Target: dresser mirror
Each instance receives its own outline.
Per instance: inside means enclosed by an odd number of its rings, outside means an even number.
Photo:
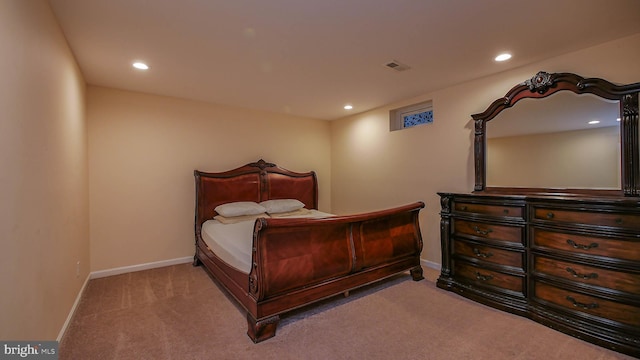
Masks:
[[[619,86],[602,79],[586,79],[574,74],[538,72],[535,76],[511,89],[506,96],[493,102],[485,112],[471,116],[475,121],[475,149],[476,191],[494,192],[509,191],[548,193],[600,193],[608,195],[640,196],[640,157],[638,115],[638,94],[640,83]]]
[[[591,94],[577,94],[564,90],[542,100],[528,98],[521,101],[516,106],[499,114],[486,125],[486,163],[487,187],[544,188],[562,189],[567,188],[621,190],[621,161],[619,101],[607,100]]]

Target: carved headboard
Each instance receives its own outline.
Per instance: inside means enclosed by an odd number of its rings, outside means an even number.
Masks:
[[[318,203],[318,186],[315,172],[298,173],[284,169],[260,159],[260,160],[229,171],[212,173],[194,170],[196,193],[195,226],[199,229],[203,222],[212,218],[216,215],[214,208],[225,203],[240,201],[248,201],[259,202],[272,199],[297,199],[304,203],[307,209],[317,209]]]

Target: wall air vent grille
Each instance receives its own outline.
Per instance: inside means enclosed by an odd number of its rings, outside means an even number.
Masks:
[[[386,63],[385,66],[393,70],[401,72],[402,71],[409,70],[410,68],[409,66],[400,62],[396,60],[393,60]]]

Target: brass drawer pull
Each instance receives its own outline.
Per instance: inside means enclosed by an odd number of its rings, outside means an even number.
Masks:
[[[598,243],[595,243],[595,242],[588,245],[585,245],[579,244],[568,238],[567,243],[570,245],[575,249],[579,249],[588,250],[592,248],[596,248],[598,247]]]
[[[503,209],[503,213],[505,214],[509,214],[509,209]]]
[[[489,275],[483,275],[476,271],[475,273],[477,281],[478,280],[485,281],[489,281],[493,279],[493,276]]]
[[[578,273],[573,269],[571,267],[567,267],[566,270],[568,272],[574,277],[576,278],[587,279],[596,279],[598,278],[598,274],[596,273],[586,274],[582,274]]]
[[[477,226],[473,226],[474,231],[478,234],[480,235],[484,235],[485,236],[492,232],[492,230],[491,229],[483,230],[481,229]]]
[[[466,211],[467,210],[467,206],[461,206],[460,208],[462,211]]]
[[[577,301],[572,297],[570,296],[566,296],[566,300],[570,301],[574,307],[575,307],[587,310],[592,309],[598,308],[599,307],[598,303],[591,303],[589,304],[581,303]]]
[[[494,255],[490,252],[484,253],[479,250],[480,249],[474,248],[473,249],[474,254],[478,257],[487,258],[488,258]]]
[[[623,219],[621,218],[616,218],[615,221],[616,224],[621,225],[623,224]]]
[[[548,219],[552,219],[554,218],[554,214],[552,212],[548,212],[546,215],[546,216]]]

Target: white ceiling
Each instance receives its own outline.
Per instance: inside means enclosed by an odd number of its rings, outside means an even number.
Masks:
[[[329,120],[339,118],[463,82],[640,32],[640,0],[242,0],[49,0],[86,80],[89,84]],[[398,73],[383,66],[393,59],[411,66],[410,70]],[[492,57],[503,51],[511,51],[515,57],[505,63],[495,63]],[[130,67],[134,60],[145,60],[153,68],[143,73]],[[355,108],[349,112],[341,108],[349,102]]]

